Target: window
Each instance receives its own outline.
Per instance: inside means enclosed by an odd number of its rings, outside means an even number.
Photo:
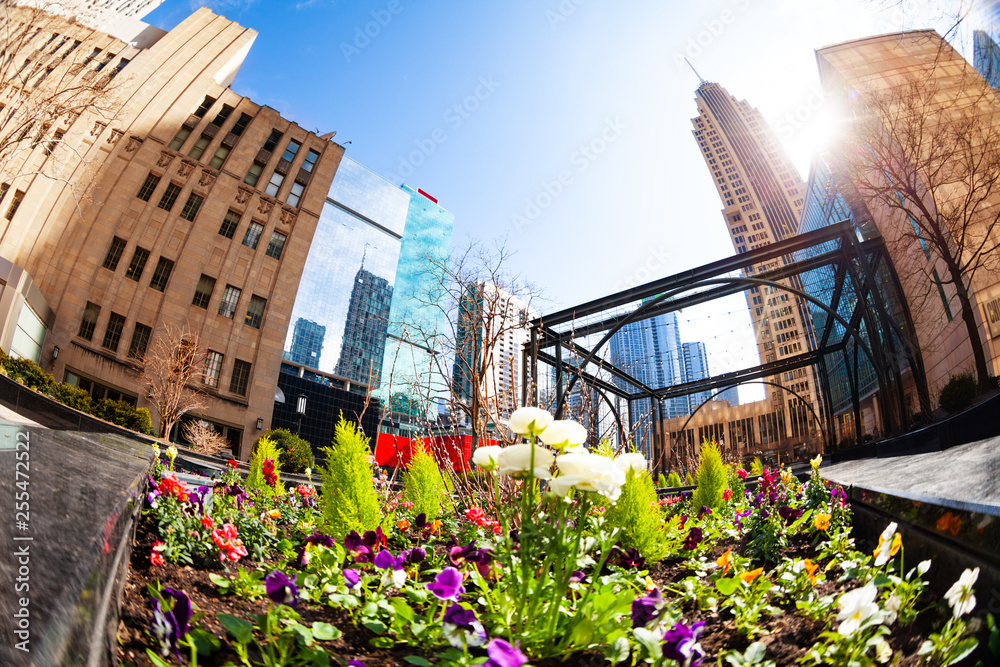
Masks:
[[[6,194],[9,189],[10,185],[7,183],[3,183],[1,184],[0,185],[0,202]]]
[[[84,67],[91,62],[101,53],[101,48],[95,48],[90,55],[85,58],[83,62]]]
[[[18,209],[23,199],[24,195],[24,191],[17,190],[5,215],[6,220],[12,220]]]
[[[217,126],[221,126],[233,111],[233,107],[224,104],[220,111],[213,120],[212,124]]]
[[[280,259],[287,236],[274,230],[266,250],[266,255],[267,255],[276,259]]]
[[[102,344],[102,347],[116,352],[120,341],[121,334],[125,321],[125,317],[119,314],[112,312],[109,319]]]
[[[151,327],[138,323],[136,323],[132,336],[128,351],[128,357],[135,359],[142,360],[144,357],[148,346],[148,342],[151,334]]]
[[[208,166],[213,169],[220,169],[223,163],[224,163],[231,151],[231,148],[221,143]]]
[[[283,133],[273,129],[268,139],[262,148],[262,150],[269,152],[273,152],[277,144],[280,140],[283,135]]]
[[[289,162],[289,163],[293,161],[297,153],[301,146],[301,143],[295,140],[290,140],[288,145],[282,156],[282,160]]]
[[[180,217],[190,221],[194,220],[204,200],[204,197],[193,193],[191,193],[181,212]]]
[[[159,182],[161,177],[149,172],[136,197],[144,201],[149,201],[153,193]]]
[[[263,225],[256,222],[251,222],[246,232],[242,244],[252,249],[256,249],[259,240],[263,230]]]
[[[188,155],[194,159],[199,160],[212,139],[203,133],[193,146]]]
[[[308,152],[301,168],[308,173],[312,171],[319,156],[319,152],[311,148]]]
[[[129,59],[123,58],[116,64],[114,69],[108,73],[109,78],[114,78],[130,61]]]
[[[159,202],[158,207],[167,211],[171,210],[182,188],[180,186],[173,183],[169,183]]]
[[[240,219],[240,214],[235,211],[229,210],[226,215],[218,233],[226,238],[232,239],[238,226]]]
[[[99,72],[103,70],[117,54],[108,53],[100,63],[95,69],[95,71]]]
[[[220,353],[215,351],[209,350],[206,356],[203,378],[204,384],[213,387],[218,387],[220,374],[224,356]]]
[[[174,265],[173,261],[160,256],[152,278],[150,283],[150,287],[158,291],[163,292],[168,281]]]
[[[193,114],[199,118],[203,118],[214,103],[216,99],[209,96],[206,96],[201,104],[198,108]]]
[[[265,194],[272,196],[276,196],[284,179],[284,175],[277,171],[275,171],[265,189]]]
[[[111,245],[108,250],[102,266],[103,268],[115,271],[126,246],[126,241],[118,237],[114,237]]]
[[[240,289],[227,284],[220,305],[218,313],[227,318],[232,319],[234,315],[241,293]]]
[[[304,190],[304,185],[297,182],[293,182],[288,195],[286,202],[289,206],[297,207],[301,198],[301,196]]]
[[[243,113],[235,124],[230,133],[238,137],[242,135],[252,118],[250,115]]]
[[[55,132],[53,139],[49,141],[46,145],[44,149],[44,153],[46,156],[51,155],[57,143],[61,142],[64,136],[64,132],[60,130]]]
[[[179,151],[182,146],[191,133],[190,129],[185,127],[181,127],[169,145],[169,148],[173,150]]]
[[[252,363],[236,359],[234,363],[233,372],[230,384],[230,391],[235,394],[242,396],[246,396],[251,366]]]
[[[196,306],[206,310],[213,292],[216,281],[214,278],[202,274],[199,281],[192,303]]]
[[[253,295],[250,300],[245,320],[245,324],[259,329],[266,304],[266,299]]]
[[[251,166],[244,180],[245,183],[252,186],[256,185],[263,170],[264,165],[257,162],[254,162]]]
[[[84,311],[80,327],[78,332],[78,336],[89,341],[93,339],[92,338],[98,317],[100,313],[100,308],[98,305],[88,302]]]
[[[149,251],[145,249],[137,247],[134,252],[132,259],[126,272],[126,277],[136,281],[140,279],[142,273],[149,256]]]

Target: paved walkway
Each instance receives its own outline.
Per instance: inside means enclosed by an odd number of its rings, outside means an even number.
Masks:
[[[0,420],[10,423],[31,426],[41,426],[38,423],[13,411],[9,408],[3,405],[0,405]]]
[[[875,458],[850,461],[822,467],[820,471],[823,477],[847,486],[852,485],[924,502],[929,502],[948,507],[1000,516],[1000,436],[951,448],[944,451],[887,458]]]

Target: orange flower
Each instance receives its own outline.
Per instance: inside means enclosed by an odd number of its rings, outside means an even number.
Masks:
[[[657,588],[656,584],[651,580],[651,578],[647,575],[645,579],[645,586],[647,591],[651,592]]]
[[[276,509],[273,509],[268,512],[268,515],[273,519],[279,519],[281,515],[280,511]]]
[[[728,550],[718,558],[716,562],[719,567],[723,568],[723,574],[725,574],[731,566],[733,558],[732,557],[731,548]]]
[[[434,534],[440,529],[443,524],[441,520],[435,520],[431,523],[430,534]]]
[[[890,558],[896,555],[901,547],[901,536],[897,531],[893,536],[890,548],[889,555]],[[885,541],[881,534],[879,538],[879,543],[873,553],[874,556],[877,557]]]
[[[938,519],[936,526],[939,531],[946,532],[956,536],[961,531],[961,519],[957,516],[950,512],[946,512],[943,516]]]
[[[814,526],[816,530],[820,531],[824,531],[828,530],[830,523],[831,518],[831,514],[817,514],[814,522]]]
[[[754,570],[741,574],[740,577],[745,583],[750,583],[762,575],[763,571],[763,566]]]
[[[808,574],[811,583],[815,584],[817,580],[816,576],[816,572],[818,569],[818,564],[813,562],[809,559],[805,559],[804,566]]]
[[[398,521],[396,525],[399,530],[405,532],[409,530],[411,526],[410,522],[406,519],[401,519],[403,520]]]

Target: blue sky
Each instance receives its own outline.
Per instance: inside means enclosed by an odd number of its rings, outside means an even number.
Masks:
[[[813,50],[821,46],[875,34],[930,25],[917,1],[803,0],[724,0],[713,2],[571,0],[446,2],[401,0],[268,2],[167,0],[144,20],[169,30],[201,4],[260,33],[233,86],[237,92],[276,109],[305,128],[323,133],[334,130],[350,156],[390,179],[425,189],[455,214],[455,244],[474,238],[488,241],[503,237],[517,253],[512,266],[546,292],[542,312],[563,308],[731,255],[717,194],[690,132],[697,78],[682,62],[687,56],[702,75],[755,105],[774,126],[805,179],[810,153],[828,137]],[[680,314],[683,337],[707,343],[713,373],[757,362],[745,301],[741,298]]]

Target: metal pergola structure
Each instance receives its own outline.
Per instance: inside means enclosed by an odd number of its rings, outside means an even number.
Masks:
[[[820,392],[821,427],[828,447],[834,444],[830,367],[844,368],[856,425],[861,423],[862,369],[874,371],[886,434],[904,432],[908,426],[902,374],[910,371],[922,406],[929,405],[926,380],[912,321],[882,237],[861,238],[857,228],[844,221],[544,316],[530,322],[530,340],[523,351],[522,404],[538,404],[538,362],[549,365],[554,371],[555,417],[562,418],[568,394],[578,383],[599,393],[612,410],[620,440],[627,438],[614,397],[628,403],[649,398],[657,407],[665,400],[701,392],[714,392],[810,366],[817,371]],[[745,291],[756,286],[799,296],[809,311],[800,315],[813,321],[816,332],[803,352],[744,369],[671,386],[650,386],[600,355],[612,336],[626,325]],[[838,392],[844,390],[842,376]]]

